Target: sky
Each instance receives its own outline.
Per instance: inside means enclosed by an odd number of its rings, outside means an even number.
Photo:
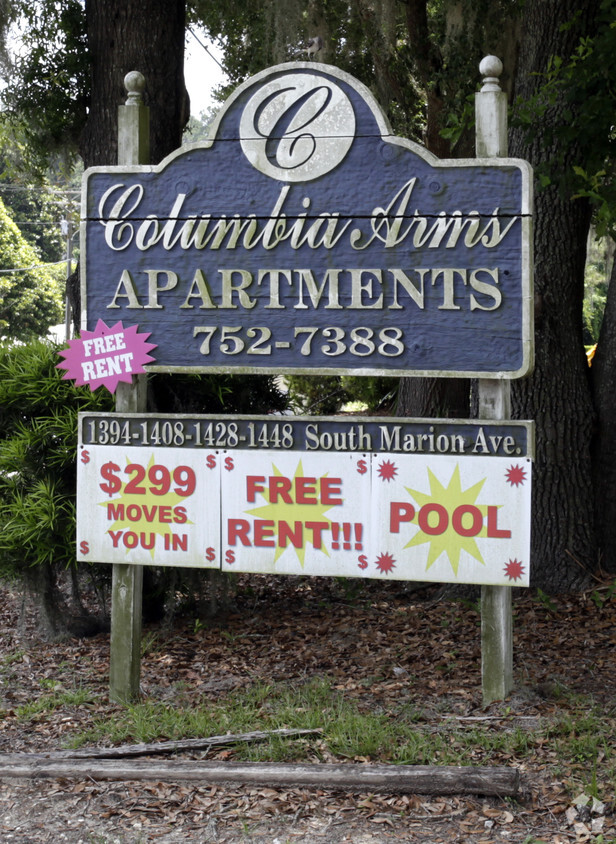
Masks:
[[[222,53],[219,47],[210,41],[206,34],[201,30],[191,26],[192,32],[188,31],[186,40],[185,59],[185,79],[191,102],[191,114],[198,117],[203,110],[207,110],[213,103],[211,92],[223,82],[226,78],[216,60],[221,61]]]

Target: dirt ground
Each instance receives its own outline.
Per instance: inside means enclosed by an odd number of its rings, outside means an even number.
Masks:
[[[147,628],[143,640],[149,642],[142,664],[142,695],[178,707],[218,699],[257,680],[298,683],[315,676],[328,676],[334,688],[363,707],[389,712],[406,700],[423,711],[418,729],[439,731],[450,725],[495,730],[534,729],[579,708],[581,699],[603,711],[607,734],[592,777],[587,761],[557,759],[549,741],[535,741],[528,753],[518,758],[502,753],[487,756],[479,747],[471,764],[516,766],[521,772],[522,789],[516,800],[464,795],[442,796],[329,792],[321,789],[277,789],[95,779],[96,761],[92,761],[92,777],[55,779],[0,778],[0,842],[15,844],[179,844],[183,842],[250,842],[254,844],[329,844],[383,842],[562,844],[573,842],[616,843],[616,826],[613,773],[616,762],[616,600],[606,588],[551,600],[521,592],[515,602],[515,690],[509,699],[484,708],[481,703],[479,617],[473,601],[438,601],[434,589],[410,593],[402,584],[362,585],[355,594],[335,581],[263,578],[237,594],[234,610],[220,623],[202,626],[179,618],[170,631]],[[115,719],[123,709],[107,700],[109,635],[51,643],[39,637],[31,607],[15,587],[0,586],[0,753],[45,753],[63,748],[70,737],[87,728],[93,717]],[[95,703],[35,707],[37,701],[49,700],[51,690],[73,689],[80,685],[93,691]],[[583,808],[576,807],[576,796],[588,790],[593,777],[599,797]],[[211,758],[230,759],[234,752],[226,750]],[[379,760],[355,759],[350,763],[366,764]]]

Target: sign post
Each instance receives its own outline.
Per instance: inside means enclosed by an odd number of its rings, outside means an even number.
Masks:
[[[137,699],[139,695],[142,616],[142,599],[143,567],[117,563],[113,565],[112,582],[110,665],[110,698],[115,701],[124,702]],[[138,71],[127,74],[124,81],[128,94],[127,103],[118,107],[118,165],[141,165],[149,162],[149,109],[144,105],[142,96],[145,86],[145,79]],[[145,411],[147,402],[147,375],[133,376],[133,383],[118,383],[116,395],[116,411],[121,412],[136,412]]]
[[[513,635],[511,587],[483,585],[481,597],[482,679],[483,700],[485,704],[506,697],[513,688]],[[481,91],[475,95],[476,117],[476,153],[479,158],[507,157],[507,94],[500,89],[499,78],[503,68],[501,61],[496,56],[486,56],[480,64],[480,71],[484,78]],[[478,384],[479,400],[478,415],[480,419],[493,420],[508,420],[511,416],[511,383],[509,379],[495,380],[480,379]]]

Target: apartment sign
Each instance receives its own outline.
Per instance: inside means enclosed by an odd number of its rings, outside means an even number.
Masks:
[[[394,136],[373,96],[361,83],[335,68],[315,63],[291,63],[270,68],[241,85],[225,104],[206,142],[180,148],[158,166],[93,167],[85,174],[82,204],[82,328],[92,332],[99,322],[137,326],[156,347],[149,371],[287,372],[522,377],[532,368],[531,265],[531,172],[528,163],[513,159],[439,160],[416,143]]]

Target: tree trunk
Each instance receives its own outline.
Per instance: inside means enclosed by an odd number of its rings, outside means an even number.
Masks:
[[[597,417],[596,434],[593,444],[593,473],[595,508],[600,549],[601,568],[610,573],[616,573],[616,260],[613,265],[598,346],[592,364],[592,384]]]
[[[582,306],[587,234],[590,221],[589,203],[562,195],[555,185],[536,193],[534,231],[536,324],[536,362],[533,376],[513,383],[513,407],[516,418],[536,419],[537,443],[533,488],[531,583],[553,591],[577,588],[588,581],[588,572],[596,562],[590,455],[593,414],[589,378],[582,337]],[[551,56],[570,57],[581,36],[591,34],[597,3],[593,0],[581,7],[577,0],[531,0],[525,7],[522,43],[514,95],[527,99],[537,92]],[[555,161],[553,143],[547,141],[551,129],[565,123],[563,102],[551,103],[536,124],[530,141],[522,128],[510,132],[510,155],[529,160],[534,167]],[[582,159],[576,144],[567,145],[563,172]]]
[[[182,130],[189,117],[189,104],[184,82],[183,67],[185,28],[185,0],[86,0],[86,24],[92,71],[92,88],[88,119],[81,139],[80,150],[86,166],[115,164],[117,160],[117,108],[127,100],[123,81],[127,72],[139,70],[146,78],[145,103],[151,107],[151,161],[157,163],[181,144]]]
[[[397,415],[418,417],[463,419],[469,417],[470,381],[466,379],[403,377],[400,382],[397,411]]]
[[[451,156],[451,147],[449,141],[442,137],[444,102],[440,86],[435,80],[442,74],[442,57],[429,32],[426,0],[407,0],[405,7],[407,36],[411,47],[420,82],[426,93],[426,125],[424,142],[427,150],[442,158]],[[401,378],[398,399],[397,413],[402,416],[423,417],[468,418],[470,410],[470,381],[466,379],[412,378]]]

